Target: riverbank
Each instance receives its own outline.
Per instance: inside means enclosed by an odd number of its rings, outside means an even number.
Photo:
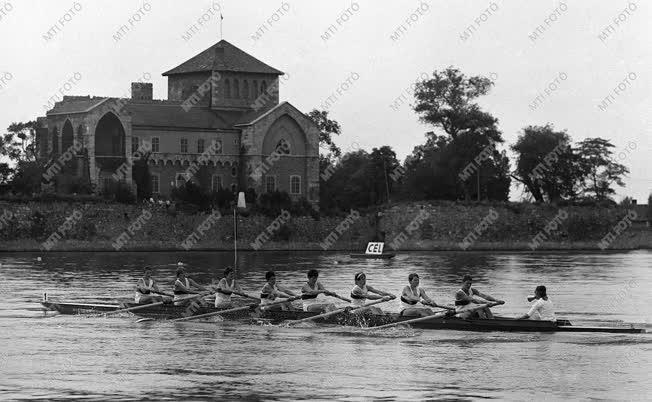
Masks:
[[[652,249],[652,230],[644,224],[628,220],[628,210],[623,208],[563,207],[519,203],[467,204],[449,202],[415,203],[394,204],[384,209],[378,223],[378,231],[385,232],[386,251],[469,251],[480,250],[503,251],[564,250],[619,250]],[[148,251],[233,250],[233,219],[231,215],[185,213],[166,206],[55,202],[51,203],[22,203],[0,202],[0,251]],[[361,251],[376,232],[376,212],[353,211],[340,217],[322,217],[318,220],[305,216],[291,216],[288,212],[275,217],[255,215],[238,218],[238,250]]]

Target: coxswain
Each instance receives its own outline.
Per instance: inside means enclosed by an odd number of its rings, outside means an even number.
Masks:
[[[535,291],[534,302],[527,313],[517,318],[518,319],[543,320],[546,321],[556,321],[556,315],[555,317],[554,307],[547,294],[547,290],[545,286],[541,285],[536,287]]]
[[[482,293],[471,287],[472,283],[472,277],[469,275],[464,275],[462,280],[463,284],[461,288],[455,293],[455,300],[456,312],[460,318],[483,318],[492,319],[493,315],[488,307],[477,309],[479,304],[485,304],[489,301],[504,305],[504,301],[496,299],[491,296]],[[467,310],[475,310],[470,312]],[[479,299],[474,296],[476,296],[482,299]]]
[[[179,267],[176,272],[176,276],[177,278],[174,284],[174,305],[184,305],[190,302],[183,300],[179,299],[187,299],[189,295],[196,294],[198,293],[197,290],[205,291],[208,289],[205,287],[200,285],[192,279],[188,278],[183,267]]]
[[[327,290],[324,287],[318,280],[319,275],[319,271],[315,269],[310,269],[307,274],[308,281],[303,286],[301,290],[303,305],[303,310],[307,312],[314,312],[321,313],[331,311],[336,309],[336,306],[332,303],[327,302],[322,295],[331,296],[335,295],[334,293]]]
[[[155,281],[151,276],[153,271],[148,266],[144,271],[143,277],[137,281],[135,296],[135,303],[142,304],[148,304],[156,302],[168,301],[169,299],[159,295],[172,296],[167,293],[160,291]],[[155,296],[153,293],[159,294]]]
[[[232,307],[232,301],[231,299],[233,291],[242,292],[241,288],[236,284],[235,279],[235,273],[233,267],[227,267],[224,271],[224,277],[218,282],[217,287],[215,298],[215,308],[228,308]]]
[[[363,272],[355,273],[354,279],[355,281],[355,285],[352,290],[350,296],[351,297],[353,306],[358,307],[364,306],[366,300],[377,300],[384,299],[389,300],[394,299],[397,297],[391,294],[366,285],[366,276]],[[363,309],[356,310],[369,311],[373,314],[384,314],[380,308],[373,306],[362,310]],[[374,294],[369,293],[376,293]]]
[[[260,294],[261,302],[260,306],[262,307],[273,302],[278,298],[289,298],[297,295],[291,291],[281,287],[276,284],[276,276],[274,271],[268,271],[265,276],[266,282],[262,289]],[[292,306],[290,302],[270,306],[265,309],[269,311],[290,310],[294,310],[293,306]]]
[[[417,273],[412,273],[408,275],[409,285],[405,286],[402,292],[401,299],[402,310],[400,314],[403,316],[426,316],[434,314],[432,310],[426,307],[416,306],[420,301],[424,305],[434,307],[439,307],[435,302],[428,297],[425,291],[419,287],[420,279]]]

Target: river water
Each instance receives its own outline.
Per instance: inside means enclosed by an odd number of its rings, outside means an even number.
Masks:
[[[310,325],[296,328],[228,321],[213,323],[136,322],[136,317],[44,316],[38,303],[45,290],[51,300],[77,300],[111,302],[132,298],[134,285],[145,264],[155,266],[155,278],[169,289],[178,261],[185,263],[192,277],[203,284],[219,277],[223,268],[232,262],[232,254],[223,252],[178,253],[21,253],[0,255],[0,334],[0,400],[34,399],[159,400],[461,400],[489,399],[510,400],[652,400],[652,335],[581,333],[480,333],[443,330],[427,331],[402,328],[366,333],[358,329]],[[264,271],[275,269],[279,284],[299,290],[310,267],[321,270],[320,280],[326,287],[344,295],[352,289],[354,272],[366,271],[369,285],[398,294],[410,272],[419,272],[422,287],[439,303],[450,303],[463,273],[472,274],[476,289],[507,301],[493,312],[510,317],[528,311],[527,297],[539,283],[545,285],[559,315],[577,324],[614,325],[623,322],[652,323],[652,251],[607,254],[559,253],[404,253],[390,261],[350,260],[346,254],[292,253],[241,253],[238,274],[242,288],[256,294],[264,282]],[[385,310],[398,310],[398,300],[383,304]]]

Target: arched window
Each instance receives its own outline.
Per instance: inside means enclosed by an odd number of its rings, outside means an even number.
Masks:
[[[250,94],[249,93],[249,88],[248,81],[246,80],[244,80],[243,87],[243,98],[249,98]]]
[[[58,134],[58,130],[55,126],[52,133],[51,150],[52,154],[58,154],[59,152],[59,145],[58,140],[59,136]]]
[[[290,144],[287,140],[283,139],[280,139],[276,146],[276,152],[280,154],[287,155],[291,154],[291,148]]]
[[[226,79],[224,84],[225,88],[225,98],[231,98],[231,92],[230,81],[227,79]]]
[[[252,92],[252,98],[257,98],[258,94],[258,84],[257,80],[255,80],[253,81]]]
[[[262,81],[261,86],[261,94],[262,94],[266,93],[267,89],[267,86],[265,81]]]
[[[239,81],[236,79],[234,79],[234,98],[240,98],[240,94]]]

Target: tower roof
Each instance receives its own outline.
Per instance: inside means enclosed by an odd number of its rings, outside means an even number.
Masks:
[[[266,64],[252,56],[225,40],[221,40],[207,49],[176,67],[162,74],[164,76],[187,73],[211,71],[222,71],[245,72],[281,75],[284,73]]]

